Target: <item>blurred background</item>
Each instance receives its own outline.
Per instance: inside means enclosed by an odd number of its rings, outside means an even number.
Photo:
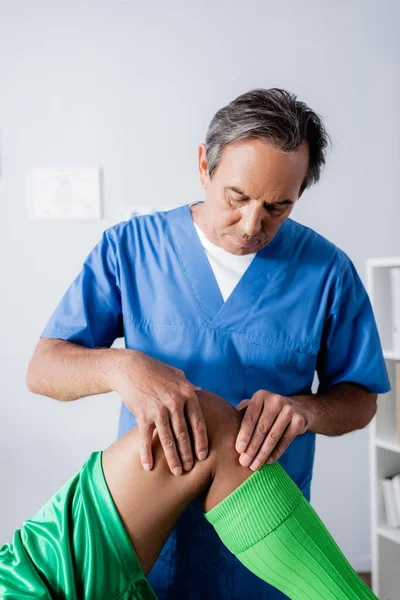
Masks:
[[[304,193],[291,217],[317,230],[349,254],[365,283],[367,257],[400,255],[399,222],[400,152],[399,3],[394,0],[307,0],[278,3],[267,0],[223,1],[49,0],[0,0],[0,258],[1,262],[0,327],[0,547],[77,470],[92,451],[110,444],[116,437],[119,400],[116,394],[86,398],[67,405],[29,393],[25,383],[25,372],[39,336],[54,309],[104,229],[125,219],[130,206],[172,207],[203,199],[197,173],[197,149],[215,112],[238,95],[256,87],[283,87],[296,94],[322,116],[334,143],[321,182]],[[368,446],[368,428],[339,438],[318,437],[311,501],[356,571],[371,570]],[[28,219],[26,173],[31,165],[98,165],[102,170],[103,219],[84,221],[33,221]]]

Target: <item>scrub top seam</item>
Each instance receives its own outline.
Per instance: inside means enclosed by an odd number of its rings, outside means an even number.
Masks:
[[[77,330],[58,327],[57,328],[51,327],[46,327],[41,334],[40,338],[44,338],[49,337],[48,333],[54,335],[59,333],[62,334],[68,334],[75,335],[81,331]],[[102,344],[98,345],[84,346],[91,349],[97,348],[101,348],[106,347],[113,344],[116,339],[123,339],[125,336],[118,336],[106,340],[102,340]],[[68,339],[66,339],[60,335],[60,339],[67,341],[71,341]]]
[[[77,329],[60,326],[54,327],[48,327],[46,326],[45,330],[53,331],[57,331],[69,333],[75,333]]]
[[[258,298],[254,304],[250,306],[248,311],[244,317],[243,321],[241,322],[241,326],[245,326],[247,320],[253,311],[255,311],[259,306],[267,289],[269,288],[279,272],[280,264],[278,264],[271,276],[269,280],[263,288]],[[290,239],[291,245],[296,241],[299,231],[298,227],[296,227],[295,235]],[[286,247],[286,251],[290,250],[289,249],[289,245],[287,242]]]
[[[259,298],[255,301],[253,305],[250,306],[247,312],[244,316],[241,322],[236,326],[239,328],[244,326],[248,318],[253,311],[254,310],[258,307],[261,302],[262,298],[266,291],[268,289],[279,270],[279,266],[277,266],[274,273],[272,274],[270,278],[266,283],[261,292]],[[232,328],[232,331],[238,331],[234,328]],[[217,329],[218,327],[214,328]]]
[[[167,220],[167,225],[169,229],[179,261],[188,283],[198,306],[201,317],[205,326],[209,329],[208,324],[202,309],[201,303],[193,286],[184,264],[177,244],[175,238],[172,228]]]
[[[304,347],[304,343],[299,346],[299,342],[294,341],[287,344],[276,338],[272,337],[261,337],[255,336],[244,331],[221,327],[208,328],[207,329],[226,335],[239,335],[245,337],[250,343],[254,343],[255,345],[266,344],[278,350],[289,350],[307,356],[314,356],[318,354],[320,348],[313,344],[309,346],[309,350],[299,349],[300,347]],[[126,323],[131,322],[140,326],[143,325],[150,327],[161,328],[167,329],[168,328],[174,328],[185,329],[199,332],[203,331],[202,327],[191,326],[184,324],[169,324],[169,325],[154,323],[141,319],[140,320],[133,317],[123,319]]]

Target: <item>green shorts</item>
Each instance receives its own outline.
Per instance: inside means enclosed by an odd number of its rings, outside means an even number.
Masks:
[[[13,543],[4,545],[0,550],[0,598],[7,600],[25,598],[82,600],[156,600],[156,596],[145,578],[141,566],[119,516],[107,486],[103,473],[101,461],[101,451],[92,454],[79,473],[64,485],[47,503],[33,519],[25,521],[21,529],[14,534]]]

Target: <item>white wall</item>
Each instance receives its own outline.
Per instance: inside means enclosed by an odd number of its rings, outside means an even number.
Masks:
[[[86,399],[67,405],[32,395],[25,388],[25,371],[38,337],[48,317],[103,229],[124,218],[126,203],[179,205],[202,197],[196,173],[196,150],[215,111],[239,94],[255,87],[287,87],[323,115],[335,143],[322,181],[302,198],[292,216],[321,232],[350,254],[364,279],[366,257],[400,254],[398,231],[400,204],[398,200],[400,143],[399,128],[398,25],[400,12],[396,1],[357,1],[337,2],[314,0],[284,3],[284,8],[271,1],[197,2],[92,0],[63,2],[51,0],[0,0],[0,173],[1,329],[0,372],[2,391],[0,406],[0,544],[8,540],[24,518],[31,517],[52,493],[77,470],[92,450],[101,448],[115,439],[119,399],[106,396]],[[319,438],[312,496],[314,505],[353,564],[360,569],[369,567],[368,436],[367,429],[338,439]],[[98,164],[104,168],[105,217],[102,221],[67,223],[27,222],[25,206],[24,171],[31,164]]]

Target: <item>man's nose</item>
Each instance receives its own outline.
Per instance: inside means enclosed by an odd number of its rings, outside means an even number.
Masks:
[[[263,215],[263,208],[253,208],[249,207],[242,216],[240,223],[241,228],[243,233],[249,236],[253,236],[259,232],[261,228]]]

